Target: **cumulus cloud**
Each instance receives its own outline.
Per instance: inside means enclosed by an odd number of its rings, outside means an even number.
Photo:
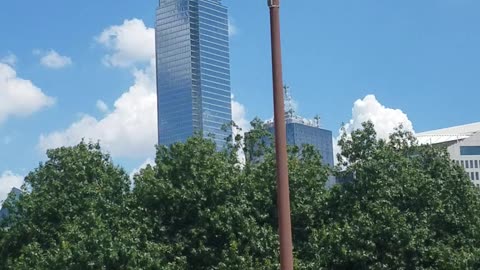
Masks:
[[[89,115],[85,115],[71,125],[67,129],[40,136],[39,145],[41,150],[77,144],[82,138],[95,141],[99,140],[104,148],[110,152],[114,157],[139,157],[152,156],[155,150],[154,146],[157,139],[157,132],[155,78],[155,72],[154,61],[152,60],[149,66],[144,69],[136,69],[132,72],[136,82],[121,96],[115,101],[113,111],[107,114],[101,120]]]
[[[64,146],[75,145],[83,139],[95,141],[99,140],[103,147],[115,157],[138,158],[143,158],[154,155],[155,150],[154,146],[157,141],[157,135],[155,71],[153,29],[145,27],[144,22],[133,18],[133,20],[126,20],[123,24],[109,27],[96,39],[105,46],[109,54],[105,57],[110,65],[118,67],[126,67],[130,65],[149,63],[145,68],[132,68],[132,75],[135,80],[132,86],[114,102],[112,110],[108,112],[108,106],[101,100],[97,101],[97,108],[106,114],[102,118],[98,119],[90,115],[84,115],[65,129],[40,136],[38,147],[42,150]]]
[[[59,53],[52,49],[44,52],[39,50],[34,50],[34,54],[38,55],[42,58],[40,58],[40,63],[45,67],[53,69],[60,69],[68,66],[72,64],[72,61],[70,57],[60,55]]]
[[[118,25],[112,26],[104,30],[96,39],[98,43],[106,47],[111,52],[103,58],[104,65],[118,67],[128,67],[138,63],[148,61],[154,57],[155,53],[155,33],[153,28],[146,27],[143,21],[138,19],[133,19],[129,20],[125,20],[122,25]]]
[[[246,115],[246,109],[244,105],[235,100],[233,94],[232,97],[232,119],[241,129],[240,134],[243,135],[243,133],[248,131],[250,128],[250,122],[247,120]]]
[[[65,129],[41,135],[37,146],[43,151],[50,148],[75,145],[83,139],[95,141],[99,140],[103,147],[115,157],[134,158],[142,158],[153,157],[155,153],[154,146],[157,142],[157,108],[155,74],[155,50],[154,29],[146,27],[143,21],[137,19],[125,20],[122,24],[108,27],[96,38],[97,42],[106,48],[107,54],[103,59],[105,64],[112,67],[131,68],[136,82],[121,96],[115,101],[113,107],[109,108],[102,100],[97,101],[97,108],[106,114],[101,118],[97,118],[90,115],[84,115]],[[245,119],[245,107],[238,102],[234,102],[233,107],[234,119],[244,130],[248,130],[248,123]]]
[[[97,100],[96,105],[97,109],[101,112],[106,113],[109,111],[108,105],[103,101],[101,100]]]
[[[12,54],[14,53],[10,53],[4,57],[0,59],[0,62],[7,64],[11,66],[13,66],[17,63],[17,59],[16,55]]]
[[[374,124],[377,135],[378,138],[387,139],[397,126],[398,127],[401,123],[405,129],[414,132],[412,123],[404,112],[398,109],[387,108],[378,101],[374,95],[368,95],[354,102],[352,110],[352,118],[343,126],[348,134],[355,130],[360,129],[363,122],[370,121]],[[337,147],[337,142],[341,135],[334,140],[334,154],[338,153],[340,149]]]
[[[9,171],[4,171],[0,176],[0,203],[4,201],[5,200],[12,189],[13,188],[20,188],[22,185],[24,181],[24,177],[20,175],[14,174],[13,172]]]
[[[374,124],[377,135],[379,138],[386,139],[393,132],[395,128],[402,124],[406,130],[413,131],[413,125],[404,112],[398,109],[387,108],[378,101],[374,95],[367,95],[364,99],[360,99],[355,102],[352,109],[352,118],[345,126],[347,133],[360,128],[362,123],[370,120]]]
[[[28,116],[46,107],[53,105],[55,101],[54,98],[48,96],[43,93],[41,89],[36,86],[30,81],[18,77],[16,72],[10,65],[0,62],[0,124],[5,121],[10,117],[15,116],[23,117]]]

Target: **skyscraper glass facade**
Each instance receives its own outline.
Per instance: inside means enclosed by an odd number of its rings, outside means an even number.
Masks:
[[[231,129],[222,130],[222,126],[231,122],[231,97],[229,51],[228,20],[227,8],[221,4],[221,0],[160,0],[156,16],[156,52],[159,144],[166,145],[185,140],[197,132],[201,132],[206,137],[212,136],[219,147],[225,145],[225,138],[231,134]]]
[[[287,144],[291,145],[295,145],[300,147],[305,144],[313,145],[321,154],[323,163],[333,167],[334,166],[333,145],[332,132],[328,130],[323,129],[298,123],[286,123],[287,139]]]
[[[286,128],[287,144],[296,146],[301,147],[306,144],[311,145],[321,153],[322,159],[323,164],[333,167],[334,166],[333,143],[332,131],[320,128],[318,126],[314,126],[293,121],[291,121],[287,118]],[[329,175],[326,185],[328,187],[332,187],[336,182],[335,177]],[[274,129],[273,124],[268,130],[274,135]]]

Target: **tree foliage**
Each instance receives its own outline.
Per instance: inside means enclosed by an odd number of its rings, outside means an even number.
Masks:
[[[345,134],[339,143],[342,149],[340,161],[344,168],[344,173],[354,174],[354,182],[332,189],[326,206],[325,227],[317,229],[315,248],[326,255],[324,261],[319,266],[337,269],[478,269],[478,253],[480,245],[480,204],[478,192],[461,168],[451,161],[445,149],[428,146],[418,146],[412,134],[399,128],[388,140],[377,140],[373,125],[365,122],[362,130],[355,131],[349,135]]]
[[[0,269],[278,269],[278,249],[276,197],[275,158],[271,135],[259,119],[252,121],[253,129],[244,136],[232,137],[225,150],[219,151],[212,140],[196,136],[183,143],[157,147],[156,164],[147,167],[134,176],[135,185],[131,188],[129,176],[103,153],[98,144],[86,143],[48,151],[48,160],[27,176],[22,194],[18,200],[9,199],[4,205],[12,212],[0,228]],[[362,129],[343,135],[340,144],[339,166],[334,170],[321,164],[321,155],[312,146],[288,147],[293,234],[296,269],[479,269],[480,203],[478,191],[472,185],[462,168],[451,162],[445,150],[429,146],[418,146],[412,134],[400,128],[387,140],[377,140],[373,125],[367,122]],[[354,178],[351,182],[326,190],[325,184],[330,174]],[[244,153],[246,158],[240,159],[238,153]]]
[[[138,220],[133,218],[132,205],[130,201],[129,176],[121,169],[113,165],[109,156],[102,153],[98,144],[87,144],[83,142],[74,147],[62,148],[47,151],[48,161],[38,167],[26,177],[22,195],[13,207],[7,203],[11,213],[4,226],[3,233],[0,243],[1,268],[8,269],[139,269],[154,266],[166,266],[156,252],[162,254],[167,246],[153,245],[141,239],[143,232],[150,230]]]

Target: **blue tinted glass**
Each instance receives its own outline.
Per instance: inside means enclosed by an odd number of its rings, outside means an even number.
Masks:
[[[480,146],[460,146],[460,151],[461,155],[480,155]]]
[[[199,130],[206,136],[212,135],[219,146],[223,145],[226,137],[231,135],[231,130],[223,131],[222,126],[231,122],[231,97],[228,26],[227,8],[222,5],[220,0],[161,0],[157,11],[156,26],[157,84],[158,100],[159,144],[168,145],[177,141],[183,141]]]
[[[307,144],[314,146],[316,150],[318,150],[322,156],[322,160],[324,164],[328,164],[330,166],[334,166],[333,145],[333,137],[331,131],[315,127],[297,123],[287,123],[286,127],[287,139],[287,144],[291,145],[295,145],[301,147],[302,145]],[[270,132],[273,134],[275,129],[270,128]]]
[[[324,163],[332,166],[334,165],[332,132],[327,130],[322,129],[315,127],[305,125],[296,123],[290,123],[286,126],[291,128],[286,131],[291,133],[294,141],[293,140],[292,144],[300,146],[304,144],[308,144],[313,145],[316,149],[320,151]]]

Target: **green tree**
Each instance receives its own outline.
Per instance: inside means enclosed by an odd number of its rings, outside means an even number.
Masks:
[[[325,255],[315,263],[317,268],[338,269],[478,269],[480,241],[480,203],[478,191],[473,186],[463,170],[449,159],[448,153],[443,149],[430,146],[419,146],[411,133],[407,132],[400,128],[386,141],[377,139],[372,122],[366,122],[362,129],[343,136],[339,143],[342,149],[340,159],[343,174],[354,175],[354,180],[350,183],[332,188],[323,215],[325,226],[316,228],[311,250]]]
[[[147,236],[148,240],[157,243],[165,243],[174,249],[171,259],[177,257],[186,259],[188,269],[251,269],[255,268],[266,269],[277,262],[275,248],[277,244],[274,229],[257,221],[255,214],[257,214],[252,202],[248,201],[249,195],[248,183],[243,182],[241,167],[236,158],[236,151],[218,151],[213,141],[198,136],[188,139],[186,143],[178,143],[168,147],[160,146],[157,150],[156,164],[152,167],[148,167],[135,176],[135,184],[134,195],[147,220],[147,225],[153,229]]]
[[[231,138],[225,149],[220,151],[211,139],[195,136],[183,143],[158,147],[155,164],[142,170],[134,177],[135,187],[131,190],[128,175],[120,168],[112,164],[110,157],[102,153],[98,144],[81,143],[74,147],[61,148],[48,151],[48,160],[27,176],[22,195],[16,200],[9,198],[6,203],[11,215],[0,228],[0,269],[269,269],[278,269],[278,251],[275,162],[273,140],[266,126],[258,119],[252,122],[253,129],[243,138],[239,135]],[[367,121],[362,129],[343,136],[340,141],[339,167],[334,172],[340,176],[353,176],[352,182],[326,190],[325,184],[332,171],[321,163],[321,155],[311,146],[289,147],[288,152],[293,235],[296,269],[480,269],[480,203],[479,194],[461,168],[451,161],[445,149],[418,145],[412,134],[400,128],[387,140],[377,140],[373,125]],[[245,153],[246,160],[239,158],[239,152]]]
[[[278,269],[278,242],[277,229],[275,159],[271,135],[261,121],[257,119],[252,122],[253,129],[245,136],[245,142],[238,135],[225,150],[219,152],[212,141],[198,136],[190,139],[185,143],[177,143],[170,147],[158,147],[155,166],[148,167],[135,176],[135,197],[148,220],[148,226],[152,228],[152,232],[148,237],[149,241],[166,244],[175,249],[171,259],[176,257],[185,258],[189,269]],[[320,222],[318,218],[325,195],[325,184],[329,173],[328,168],[321,164],[321,155],[310,146],[293,147],[289,148],[289,158],[292,205],[292,219],[295,225],[293,229],[299,266],[303,264],[303,252],[314,229]],[[237,155],[241,147],[247,157],[246,163],[242,163]]]
[[[129,177],[123,170],[113,165],[108,155],[102,153],[98,144],[87,144],[83,142],[76,146],[56,149],[47,151],[48,160],[25,178],[22,197],[12,205],[7,205],[12,212],[3,227],[0,242],[0,268],[5,269],[168,269],[169,265],[163,262],[162,255],[169,252],[167,247],[143,241],[141,237],[149,228],[142,224],[141,220],[133,216],[132,206],[129,199]]]
[[[321,215],[327,193],[325,186],[331,171],[326,165],[322,164],[321,154],[310,145],[304,145],[300,147],[294,146],[288,146],[288,158],[292,228],[292,232],[296,265],[296,269],[303,269],[320,255],[315,252],[311,252],[310,241],[315,228],[322,226]],[[252,201],[257,212],[256,219],[271,226],[277,233],[278,225],[276,183],[276,164],[274,148],[274,138],[263,123],[256,118],[251,124],[253,129],[245,136],[245,146],[244,151],[247,157],[247,162],[243,171],[244,182],[249,183],[248,192],[251,196],[248,201]]]

